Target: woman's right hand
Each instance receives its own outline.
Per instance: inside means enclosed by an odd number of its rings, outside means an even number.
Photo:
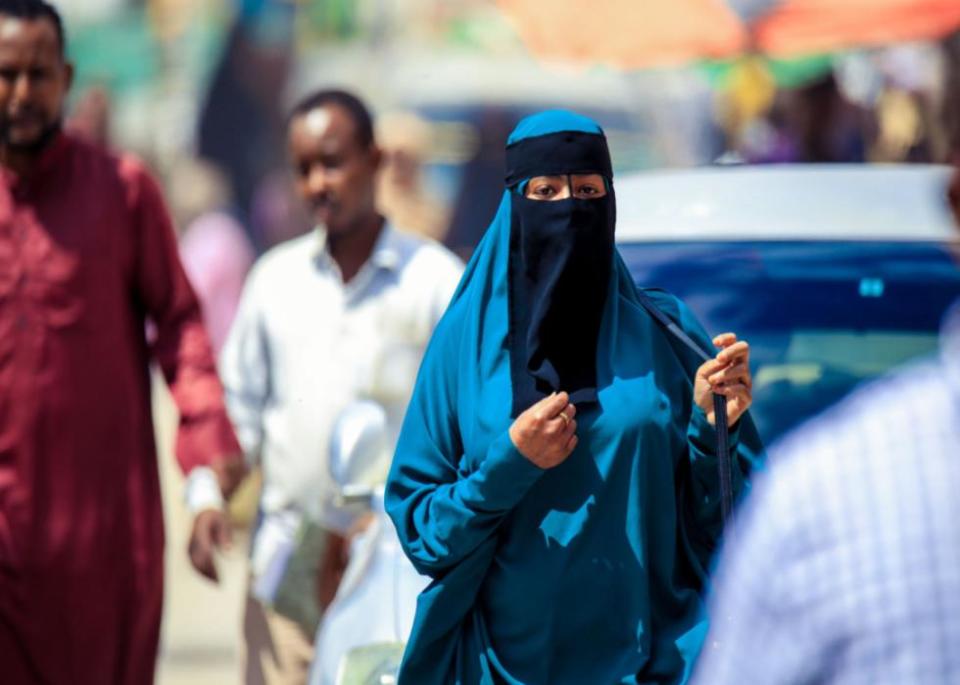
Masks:
[[[535,465],[543,469],[555,467],[567,459],[577,445],[578,439],[576,435],[575,406],[569,403],[569,395],[565,392],[552,394],[535,404],[519,415],[509,429],[510,438],[520,453]]]

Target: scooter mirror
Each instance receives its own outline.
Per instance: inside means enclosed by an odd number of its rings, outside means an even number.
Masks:
[[[338,485],[342,499],[368,498],[374,486],[384,481],[388,461],[387,416],[381,404],[367,400],[360,400],[347,405],[342,411],[335,423],[331,435],[329,454],[329,463],[332,479]]]

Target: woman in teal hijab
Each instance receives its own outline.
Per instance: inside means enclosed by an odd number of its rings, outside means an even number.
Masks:
[[[638,292],[614,244],[615,203],[610,159],[602,129],[590,119],[568,112],[551,110],[522,120],[508,141],[506,190],[497,214],[468,265],[458,289],[427,350],[397,446],[385,501],[406,553],[418,570],[434,579],[418,600],[417,614],[400,673],[400,685],[683,683],[706,631],[701,600],[708,564],[722,532],[712,394],[728,398],[733,492],[740,493],[759,443],[746,410],[750,403],[749,347],[730,333],[712,340],[722,349],[706,362],[670,335],[642,304],[651,300],[699,346],[713,351],[710,340],[682,302],[660,291]]]

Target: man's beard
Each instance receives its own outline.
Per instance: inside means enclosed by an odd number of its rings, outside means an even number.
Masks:
[[[0,122],[0,145],[8,151],[27,156],[34,156],[40,153],[55,139],[62,129],[63,125],[63,118],[58,118],[42,130],[40,134],[33,140],[28,142],[17,142],[9,140],[9,124],[5,121]]]

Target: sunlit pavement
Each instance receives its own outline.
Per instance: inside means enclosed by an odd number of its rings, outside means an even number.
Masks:
[[[154,401],[161,477],[163,489],[167,545],[165,559],[165,601],[157,685],[236,685],[239,681],[239,665],[242,600],[245,587],[245,566],[246,536],[242,533],[235,537],[233,551],[219,560],[220,585],[214,585],[193,571],[186,554],[190,518],[182,503],[183,478],[171,452],[176,416],[172,401],[164,388],[154,392]]]

